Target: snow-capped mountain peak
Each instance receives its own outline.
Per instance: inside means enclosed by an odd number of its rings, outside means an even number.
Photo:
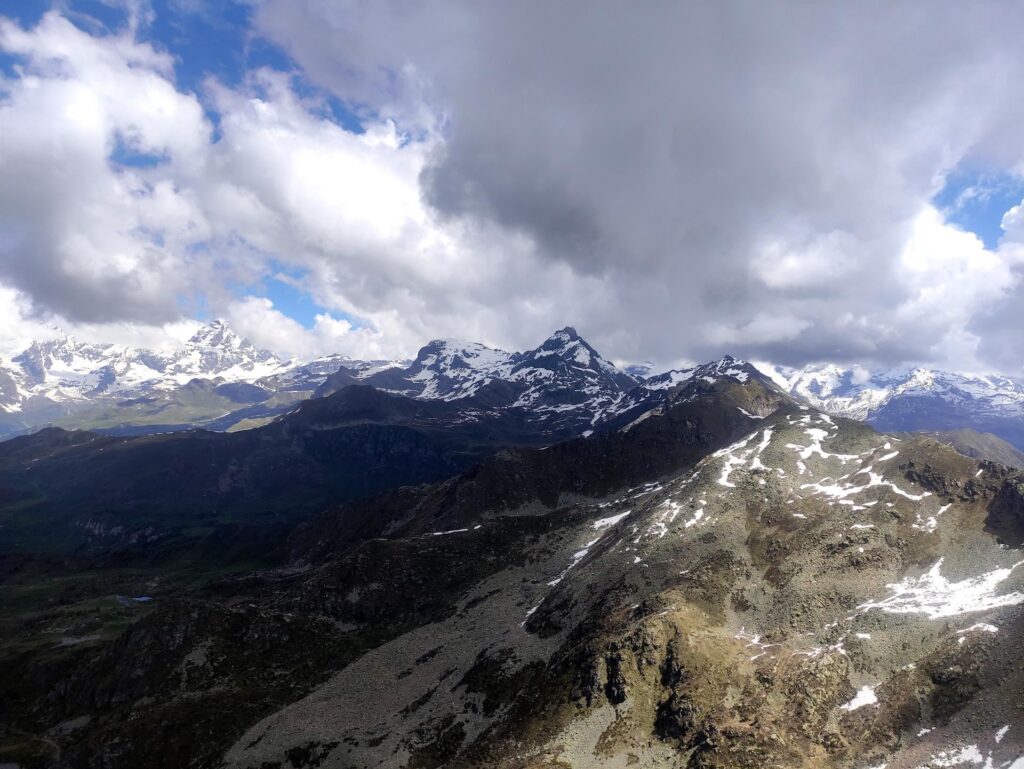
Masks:
[[[572,326],[567,326],[551,334],[534,352],[538,354],[554,354],[562,356],[571,350],[573,354],[581,346],[591,349]]]
[[[512,357],[508,352],[478,343],[451,339],[436,339],[421,348],[411,367],[420,370],[447,371],[468,370],[490,374],[499,375],[510,365]]]
[[[505,351],[489,347],[479,343],[448,339],[436,339],[421,348],[416,358],[406,371],[405,376],[413,384],[416,396],[428,399],[452,400],[473,395],[490,381],[507,377],[513,365],[513,356]]]
[[[573,327],[567,326],[553,334],[538,347],[531,351],[523,354],[523,361],[538,361],[544,358],[553,357],[579,367],[590,368],[596,365],[607,371],[614,370],[614,366],[606,361],[583,339],[579,335]]]
[[[1024,382],[1005,376],[960,374],[921,366],[870,372],[858,367],[845,368],[832,363],[811,365],[796,370],[774,369],[772,378],[785,383],[784,389],[819,409],[839,416],[868,421],[884,430],[939,430],[969,427],[994,433],[1017,445],[1024,445]]]
[[[748,380],[751,375],[761,375],[758,371],[748,362],[727,355],[719,360],[685,369],[676,369],[648,377],[642,383],[644,388],[650,390],[668,389],[680,384],[696,379],[703,380],[710,383],[725,378],[730,378],[742,383]]]
[[[280,373],[289,365],[267,351],[258,349],[250,342],[239,335],[222,319],[215,319],[197,331],[173,357],[166,372],[179,382],[198,377],[210,378],[219,376],[235,380],[252,380]]]
[[[260,350],[233,331],[225,321],[218,319],[202,327],[178,351],[167,353],[115,344],[96,344],[79,341],[70,336],[44,341],[34,342],[4,365],[4,404],[6,411],[18,411],[26,400],[35,397],[55,402],[86,400],[101,394],[140,395],[147,392],[172,389],[196,378],[222,378],[234,381],[252,381],[284,371],[289,366],[268,352]]]
[[[510,409],[522,419],[538,419],[559,434],[584,433],[601,421],[687,395],[691,390],[726,380],[743,383],[752,377],[767,377],[782,390],[828,413],[867,421],[884,430],[950,430],[966,427],[993,433],[1024,449],[1024,380],[996,375],[951,373],[923,365],[870,372],[862,367],[823,363],[793,369],[750,363],[727,355],[716,361],[644,377],[645,367],[624,372],[600,355],[571,325],[554,332],[537,347],[523,352],[509,352],[479,343],[453,339],[435,339],[423,346],[413,361],[358,361],[336,354],[303,364],[285,361],[251,343],[220,318],[203,325],[175,351],[163,352],[121,345],[84,342],[68,336],[33,342],[12,358],[0,359],[0,409],[8,425],[20,430],[49,423],[71,413],[87,412],[94,404],[116,414],[124,401],[166,398],[193,379],[257,384],[266,391],[325,395],[352,384],[366,384],[391,393],[424,400],[456,401],[475,398],[464,407],[489,411]]]
[[[554,376],[565,375],[570,369],[579,372],[588,371],[601,377],[610,379],[616,388],[622,389],[631,387],[637,380],[632,376],[621,371],[611,363],[605,359],[571,327],[567,326],[553,334],[535,349],[519,354],[512,376],[522,380],[528,380],[534,377],[537,372],[553,372]]]
[[[224,349],[237,349],[251,345],[234,331],[224,319],[217,318],[204,325],[191,336],[187,342],[187,346],[208,347],[218,347]]]
[[[532,350],[512,353],[477,343],[448,339],[433,340],[421,349],[413,362],[406,367],[362,372],[345,372],[337,377],[337,382],[326,382],[322,392],[327,393],[347,384],[364,383],[389,392],[425,400],[455,401],[478,396],[477,408],[514,410],[563,429],[569,422],[586,426],[637,385],[638,378],[623,372],[606,360],[570,326],[557,331]]]
[[[553,334],[535,349],[519,354],[509,376],[510,380],[526,387],[518,399],[517,405],[562,410],[584,407],[600,412],[638,383],[634,377],[621,371],[605,359],[571,327],[566,327]]]
[[[619,370],[606,360],[570,326],[554,333],[536,348],[523,352],[511,353],[478,343],[449,339],[435,339],[421,348],[414,361],[404,370],[393,369],[359,377],[367,383],[392,392],[424,399],[456,400],[474,395],[491,382],[505,382],[506,394],[515,393],[513,406],[566,409],[613,400],[637,384],[638,379]]]
[[[80,398],[92,393],[104,391],[118,378],[125,378],[133,382],[159,377],[169,359],[158,354],[115,344],[93,344],[80,342],[71,336],[57,339],[33,343],[11,361],[10,375],[20,386],[22,398],[40,395],[55,401]]]

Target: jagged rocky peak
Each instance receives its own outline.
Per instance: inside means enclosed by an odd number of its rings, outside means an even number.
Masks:
[[[506,377],[514,372],[533,367],[553,369],[561,365],[570,365],[576,368],[589,368],[610,373],[621,374],[614,365],[608,362],[570,326],[555,332],[536,348],[525,352],[511,353],[479,343],[453,339],[435,339],[421,348],[409,371],[414,374],[425,369],[447,373],[457,369],[467,369],[486,372],[499,377]]]
[[[507,377],[512,367],[513,357],[510,353],[478,343],[449,339],[434,339],[421,348],[414,361],[402,372],[387,370],[366,378],[368,382],[387,390],[421,398],[450,400],[471,396],[490,381]]]
[[[235,332],[230,327],[227,321],[220,317],[211,321],[194,333],[188,341],[189,345],[217,347],[228,349],[236,349],[246,346],[253,346]]]
[[[166,355],[116,344],[95,344],[78,341],[72,337],[60,338],[34,342],[10,361],[9,376],[20,384],[18,402],[33,395],[39,395],[54,400],[79,399],[104,392],[121,379],[135,383],[160,377],[170,360]]]
[[[186,343],[181,351],[176,354],[170,370],[174,375],[209,376],[223,376],[249,378],[272,375],[280,372],[286,364],[269,351],[259,349],[248,340],[236,333],[224,319],[217,318],[199,329]]]
[[[584,342],[574,327],[568,326],[554,332],[541,346],[542,349],[564,348],[572,346],[578,342]]]
[[[190,349],[215,350],[223,354],[233,353],[255,358],[268,360],[272,359],[277,360],[276,356],[268,351],[259,349],[251,342],[234,331],[226,320],[218,318],[211,321],[194,333],[184,345],[184,352]]]
[[[556,378],[563,377],[574,378],[582,374],[589,379],[594,379],[586,373],[597,375],[613,389],[624,390],[634,386],[637,380],[631,375],[619,370],[616,366],[605,359],[570,326],[568,326],[555,332],[538,347],[521,355],[512,373],[521,377],[531,378],[531,372],[538,370],[553,372]]]
[[[536,349],[523,354],[524,360],[538,361],[553,356],[561,360],[567,361],[583,367],[591,367],[595,361],[604,361],[594,348],[581,338],[574,327],[568,326],[555,332]]]
[[[530,405],[554,392],[565,393],[573,390],[575,402],[591,401],[596,397],[607,399],[633,387],[638,379],[619,370],[606,360],[570,326],[554,333],[539,346],[529,351],[511,353],[479,343],[450,339],[435,339],[421,348],[415,360],[404,370],[375,371],[360,378],[367,383],[390,392],[426,399],[454,400],[474,395],[484,386],[497,380],[507,383],[505,395],[521,406]]]
[[[718,360],[688,368],[672,370],[646,378],[643,382],[643,386],[647,389],[666,389],[695,380],[702,380],[708,382],[713,382],[723,379],[732,379],[742,383],[747,381],[751,378],[766,379],[753,365],[745,361],[727,355]]]
[[[753,376],[762,376],[753,365],[744,360],[738,359],[730,355],[726,355],[719,360],[699,366],[695,369],[698,375],[702,375],[732,378],[742,382]]]
[[[5,366],[5,408],[19,411],[29,398],[37,396],[53,402],[84,402],[107,395],[123,397],[176,388],[197,377],[249,381],[282,372],[288,366],[269,352],[257,349],[252,343],[235,333],[223,319],[217,319],[202,327],[177,351],[167,352],[116,344],[83,342],[69,336],[33,342]]]

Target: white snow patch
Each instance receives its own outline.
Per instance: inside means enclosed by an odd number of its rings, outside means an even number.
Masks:
[[[937,767],[952,767],[967,764],[986,765],[991,766],[991,762],[982,754],[976,745],[968,745],[956,751],[942,751],[931,758],[928,763],[932,766]]]
[[[825,495],[837,499],[843,499],[852,495],[861,493],[870,488],[883,486],[888,487],[894,492],[912,501],[920,501],[931,495],[929,491],[916,495],[910,494],[875,472],[869,467],[855,473],[854,476],[867,474],[869,478],[868,483],[858,486],[848,483],[836,483],[827,485],[820,482],[805,484],[801,485],[801,489],[813,489],[812,493]]]
[[[593,523],[593,529],[598,530],[613,526],[630,515],[632,511],[626,511],[620,514],[600,519]]]
[[[826,451],[822,448],[822,441],[831,436],[828,431],[820,428],[808,427],[804,430],[811,442],[806,446],[795,444],[787,444],[787,448],[797,451],[801,460],[806,460],[816,454],[823,459],[835,458],[844,463],[857,459],[857,455],[834,454]],[[810,417],[803,417],[804,423],[809,423]]]
[[[892,594],[882,601],[864,603],[857,607],[862,612],[878,609],[884,612],[897,614],[920,613],[926,614],[931,620],[1024,603],[1024,593],[1016,592],[997,594],[996,590],[999,584],[1006,580],[1024,560],[1008,568],[999,568],[975,577],[970,577],[958,582],[951,582],[941,575],[942,558],[929,571],[919,577],[908,577],[900,582],[887,585]]]
[[[858,690],[853,699],[841,706],[841,709],[849,711],[855,710],[861,707],[877,704],[878,700],[873,687],[867,685]]]
[[[600,536],[584,544],[583,548],[573,554],[571,563],[558,577],[548,582],[548,586],[557,586],[563,580],[567,573],[581,561],[588,554],[591,547],[599,541]]]
[[[715,452],[712,456],[716,458],[725,458],[725,463],[718,481],[719,485],[735,488],[736,484],[730,481],[730,477],[733,471],[745,466],[752,470],[768,470],[760,460],[760,455],[770,443],[774,428],[766,428],[762,433],[762,441],[756,446],[748,449],[747,446],[757,433],[754,433],[728,447]]]
[[[735,468],[746,463],[746,456],[737,456],[737,452],[745,448],[753,437],[753,434],[723,449],[716,451],[712,456],[715,458],[725,458],[725,463],[718,481],[719,485],[735,488],[735,484],[729,481],[729,477]]]
[[[961,636],[958,640],[958,644],[963,644],[966,640],[965,634],[973,632],[979,632],[998,633],[998,627],[987,623],[977,623],[969,627],[958,631],[957,634]]]
[[[689,528],[697,524],[704,515],[704,509],[700,508],[695,511],[693,517],[684,523],[684,528]]]

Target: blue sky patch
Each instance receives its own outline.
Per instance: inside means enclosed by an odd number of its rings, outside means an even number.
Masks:
[[[281,270],[273,276],[269,277],[263,281],[261,293],[272,301],[276,309],[309,329],[314,325],[316,315],[328,313],[327,309],[316,303],[302,284],[302,275]]]
[[[343,319],[350,323],[353,328],[359,328],[361,324],[358,319],[345,313],[331,310],[316,302],[306,286],[306,282],[309,278],[308,273],[298,269],[287,267],[279,263],[272,263],[274,272],[257,285],[249,287],[242,293],[263,296],[270,299],[276,309],[309,329],[315,325],[316,316],[326,314],[336,319]]]
[[[1001,222],[1005,213],[1024,199],[1024,178],[1003,172],[981,172],[968,169],[957,169],[947,176],[944,187],[932,201],[942,211],[947,221],[980,237],[988,249],[995,249],[1003,234]]]

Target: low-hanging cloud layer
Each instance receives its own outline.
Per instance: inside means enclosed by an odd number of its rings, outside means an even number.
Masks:
[[[17,62],[0,85],[0,299],[0,330],[12,338],[47,320],[117,338],[155,336],[203,308],[226,317],[258,343],[299,356],[335,350],[368,357],[407,354],[429,337],[455,335],[521,349],[570,322],[608,356],[624,360],[699,360],[729,353],[791,365],[822,359],[880,365],[925,362],[955,368],[1020,373],[1024,359],[1024,207],[1006,212],[1003,237],[995,248],[948,222],[932,201],[954,170],[1024,174],[1024,52],[1016,36],[1024,11],[1010,4],[855,4],[649,3],[343,3],[324,0],[263,0],[254,6],[251,31],[287,51],[295,70],[255,69],[233,86],[210,78],[195,92],[177,85],[175,57],[131,24],[113,32],[82,29],[55,11],[31,27],[0,20],[0,50]],[[253,287],[274,275],[296,282],[325,310],[308,329],[286,317]],[[329,97],[357,115],[366,132],[354,134],[336,120]]]

